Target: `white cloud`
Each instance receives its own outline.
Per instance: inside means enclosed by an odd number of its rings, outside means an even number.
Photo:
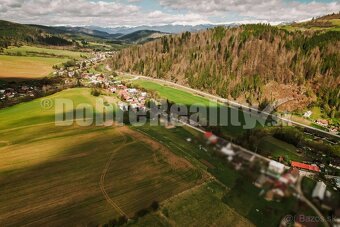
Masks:
[[[216,23],[236,21],[246,21],[271,22],[300,20],[340,10],[340,1],[326,3],[318,2],[302,3],[283,0],[178,0],[159,0],[160,7],[154,7],[143,3],[144,7],[138,6],[134,4],[143,0],[128,0],[124,1],[118,0],[105,1],[83,0],[0,0],[0,19],[15,21],[21,23],[32,23],[50,25],[78,25],[123,26],[154,25],[175,24],[193,25],[209,23]]]
[[[178,23],[188,23],[207,22],[208,19],[193,13],[187,14],[173,14],[165,13],[160,10],[148,12],[135,5],[129,3],[125,4],[120,2],[113,2],[78,0],[56,0],[52,1],[48,0],[0,0],[0,17],[1,19],[14,21],[22,23],[32,23],[50,25],[89,25],[112,26],[121,26],[126,25],[130,26],[147,25],[154,25]],[[132,0],[131,1],[136,2],[136,0]]]
[[[340,9],[340,2],[336,1],[327,3],[323,2],[317,2],[313,1],[308,3],[303,3],[295,1],[277,0],[218,0],[160,0],[160,4],[165,7],[177,10],[181,10],[185,9],[190,12],[199,13],[208,16],[228,16],[228,14],[236,14],[240,16],[258,20],[277,21],[288,21],[299,20],[327,14],[333,12],[338,12]]]

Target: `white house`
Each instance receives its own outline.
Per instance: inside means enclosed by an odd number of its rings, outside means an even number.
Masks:
[[[235,153],[233,149],[232,150],[232,146],[230,142],[229,144],[221,149],[221,152],[226,155],[229,156],[235,156]]]
[[[137,93],[137,89],[131,88],[132,89],[127,89],[127,92],[133,94],[133,93]]]
[[[310,118],[312,114],[312,111],[307,111],[304,115],[303,117],[308,118]]]
[[[285,170],[285,165],[281,163],[274,161],[270,161],[268,168],[268,173],[270,174],[281,175]]]
[[[323,200],[324,198],[327,186],[326,185],[324,182],[320,181],[321,182],[318,182],[313,191],[312,196],[315,199]]]

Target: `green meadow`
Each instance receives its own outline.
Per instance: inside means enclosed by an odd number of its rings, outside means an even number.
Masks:
[[[249,226],[254,226],[250,221],[243,217],[234,210],[224,203],[222,201],[223,196],[226,192],[228,190],[215,181],[213,181],[192,189],[172,199],[170,199],[163,203],[159,212],[147,216],[127,226],[154,226],[155,224],[158,226],[174,226],[174,223],[181,223],[177,226],[238,226],[242,227]]]
[[[49,74],[53,72],[53,66],[61,64],[66,62],[71,59],[79,59],[83,57],[87,57],[91,54],[85,53],[72,51],[68,50],[58,49],[53,49],[44,47],[26,46],[19,47],[10,47],[4,50],[4,55],[0,55],[0,79],[5,79],[9,80],[18,79],[36,79],[48,76]]]
[[[302,155],[298,155],[296,147],[292,145],[277,139],[271,136],[268,136],[261,139],[258,149],[259,149],[261,154],[268,157],[270,156],[274,159],[278,161],[279,157],[283,157],[288,163],[291,161],[299,161],[297,162],[305,161],[305,159]]]
[[[144,80],[137,80],[132,83],[134,84],[148,90],[153,90],[158,92],[159,96],[177,104],[189,105],[193,105],[195,104],[208,106],[210,103],[210,105],[214,105],[214,103],[210,102],[206,98],[196,95],[194,95],[185,91],[173,88],[167,85],[163,85],[156,83]]]
[[[52,57],[71,58],[80,59],[82,55],[83,56],[88,56],[89,54],[81,52],[67,50],[61,49],[55,49],[43,47],[29,46],[24,46],[16,47],[12,46],[4,50],[4,53],[9,55],[26,56],[39,56]]]

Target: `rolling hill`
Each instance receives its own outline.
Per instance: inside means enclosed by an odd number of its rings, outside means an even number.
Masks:
[[[142,30],[118,37],[118,39],[124,42],[131,43],[144,43],[164,36],[168,34],[165,33],[162,33],[157,31],[149,30]]]
[[[137,31],[130,34],[123,34],[119,33],[115,34],[110,34],[106,32],[82,27],[70,27],[64,26],[56,27],[37,25],[26,25],[4,21],[0,21],[0,46],[5,47],[10,45],[23,44],[41,44],[62,46],[63,45],[72,45],[72,40],[85,40],[88,42],[96,42],[116,44],[129,44],[142,43],[156,39],[164,35],[165,34],[157,31],[143,30]]]
[[[45,30],[37,27],[26,25],[19,24],[6,21],[0,21],[0,47],[5,47],[10,45],[14,45],[18,43],[31,43],[51,45],[61,46],[64,45],[71,45],[71,42],[60,35],[55,34],[53,35],[49,33]]]

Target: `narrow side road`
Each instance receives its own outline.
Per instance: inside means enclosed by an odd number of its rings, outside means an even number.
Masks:
[[[319,216],[320,220],[322,220],[322,224],[326,227],[330,227],[330,226],[326,219],[316,206],[308,199],[304,196],[304,194],[302,190],[302,181],[303,177],[300,176],[298,181],[296,189],[300,196],[300,200],[301,200],[305,203]]]

